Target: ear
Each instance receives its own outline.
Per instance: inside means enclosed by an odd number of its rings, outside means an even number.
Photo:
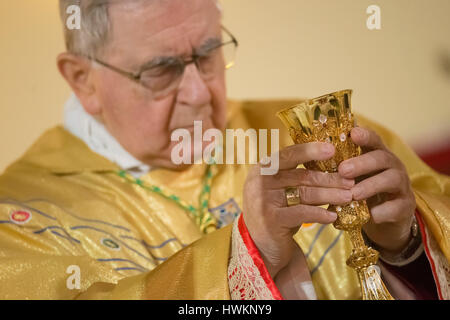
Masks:
[[[86,112],[92,115],[99,115],[101,112],[101,105],[97,95],[93,73],[94,72],[91,61],[86,58],[82,57],[66,52],[64,52],[57,56],[57,65],[60,72],[74,92],[80,100]]]

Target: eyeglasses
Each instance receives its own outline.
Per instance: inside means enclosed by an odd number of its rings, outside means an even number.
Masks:
[[[122,75],[140,84],[153,92],[155,98],[160,98],[170,93],[178,87],[185,69],[187,65],[194,63],[198,69],[203,80],[208,81],[215,77],[223,71],[232,67],[235,62],[235,56],[238,43],[236,39],[226,28],[222,26],[222,39],[210,39],[199,49],[195,50],[193,55],[188,59],[181,57],[163,57],[155,59],[140,68],[140,72],[134,73],[125,71],[100,60],[93,58],[90,59],[101,65]]]

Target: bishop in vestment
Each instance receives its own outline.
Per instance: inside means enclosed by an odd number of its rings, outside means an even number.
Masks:
[[[300,101],[231,101],[226,99],[224,80],[226,68],[234,62],[228,54],[237,48],[237,40],[220,22],[221,14],[214,0],[171,1],[106,1],[80,0],[85,23],[80,31],[65,30],[67,51],[58,57],[58,68],[75,93],[66,103],[64,125],[47,130],[21,158],[9,166],[0,178],[0,299],[361,299],[361,290],[355,272],[344,264],[352,249],[347,235],[330,225],[337,216],[318,205],[347,203],[353,199],[371,199],[372,220],[365,229],[366,236],[381,252],[380,266],[384,280],[394,297],[402,299],[449,298],[450,180],[427,167],[397,136],[378,124],[358,115],[359,128],[352,130],[352,140],[366,149],[366,153],[343,164],[335,174],[312,172],[296,166],[308,161],[326,159],[334,150],[324,142],[292,146],[286,131],[281,137],[280,172],[273,177],[261,177],[257,166],[242,164],[214,164],[175,165],[169,157],[174,146],[169,133],[178,128],[192,129],[193,121],[202,121],[204,128],[266,128],[281,128],[274,112]],[[288,208],[284,191],[287,186],[298,186],[300,204]],[[74,0],[60,0],[61,14]]]

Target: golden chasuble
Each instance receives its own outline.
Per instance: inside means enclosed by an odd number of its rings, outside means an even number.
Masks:
[[[0,298],[59,299],[85,298],[142,299],[229,299],[227,273],[232,229],[230,225],[204,237],[188,213],[173,202],[133,184],[128,184],[117,173],[120,168],[104,158],[92,152],[84,143],[59,126],[46,132],[17,162],[10,166],[0,178]],[[356,275],[344,264],[351,246],[346,236],[333,227],[317,225],[303,226],[295,237],[307,258],[314,285],[319,299],[357,299],[361,296]],[[448,178],[437,174],[423,164],[405,145],[386,130],[359,117],[359,125],[369,126],[380,134],[389,148],[403,160],[408,169],[418,198],[418,205],[426,223],[448,263],[449,253],[449,208],[448,197],[450,193]],[[229,102],[229,128],[281,128],[281,147],[290,144],[289,137],[274,116],[276,110],[295,103],[294,101],[273,101],[269,102]],[[145,183],[160,186],[196,207],[207,165],[194,165],[181,172],[159,169],[153,170],[141,178]],[[218,165],[211,187],[210,209],[220,208],[230,200],[238,207],[242,209],[242,192],[248,165]],[[80,271],[80,289],[69,286],[70,266],[78,266]],[[438,252],[435,259],[442,259]]]

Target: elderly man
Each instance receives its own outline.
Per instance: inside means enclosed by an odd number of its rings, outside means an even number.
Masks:
[[[83,19],[80,30],[65,30],[67,52],[58,55],[57,66],[74,93],[67,103],[64,124],[48,131],[16,162],[9,167],[0,179],[0,298],[60,299],[76,298],[175,299],[360,299],[361,292],[356,274],[344,264],[351,250],[348,236],[330,226],[337,214],[318,206],[325,204],[344,204],[354,200],[369,199],[372,217],[364,230],[368,241],[380,251],[383,280],[393,296],[401,299],[448,298],[450,191],[449,180],[428,168],[404,145],[383,128],[362,118],[358,123],[371,129],[356,128],[350,133],[353,141],[364,148],[365,154],[342,163],[338,173],[320,173],[296,167],[307,161],[329,159],[335,151],[332,144],[312,143],[286,147],[279,152],[279,172],[271,176],[261,176],[260,165],[174,164],[170,156],[176,143],[170,139],[174,129],[184,128],[192,132],[194,121],[202,121],[203,128],[272,128],[280,125],[272,114],[295,101],[226,103],[225,69],[233,63],[232,56],[238,42],[221,23],[221,13],[215,0],[128,0],[124,1],[60,0],[63,22],[67,18],[66,7],[75,4],[80,5]],[[285,188],[298,186],[300,204],[287,207]],[[413,276],[420,269],[420,277]]]

